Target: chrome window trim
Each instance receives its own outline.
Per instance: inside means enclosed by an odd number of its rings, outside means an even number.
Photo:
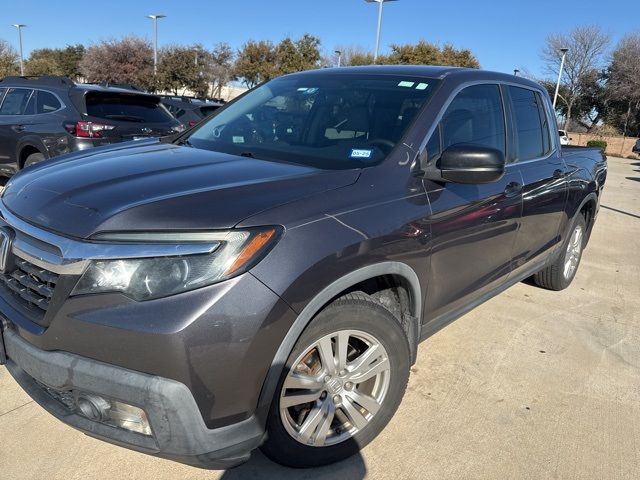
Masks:
[[[218,242],[150,243],[116,243],[79,240],[57,234],[38,228],[14,215],[0,201],[0,212],[3,222],[17,233],[12,249],[16,255],[40,267],[58,274],[81,274],[92,260],[106,260],[136,258],[145,258],[203,254],[210,254],[218,247]],[[19,234],[25,235],[58,248],[61,255],[46,251],[24,240]]]
[[[419,152],[422,153],[436,128],[440,123],[444,114],[454,99],[462,90],[471,86],[488,84],[493,85],[499,85],[512,86],[527,89],[535,92],[539,92],[542,96],[546,105],[545,112],[548,116],[548,101],[541,87],[537,88],[515,82],[511,82],[503,80],[475,80],[462,83],[455,88],[444,103],[437,116],[420,145]],[[521,161],[508,162],[506,165],[507,168],[512,165],[521,165],[548,159],[558,152],[558,136],[553,134],[550,130],[551,139],[553,137],[553,147],[547,155],[537,158]],[[557,121],[553,124],[557,126]],[[551,127],[550,121],[548,127]]]

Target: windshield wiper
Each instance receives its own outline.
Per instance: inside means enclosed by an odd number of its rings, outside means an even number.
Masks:
[[[256,158],[252,152],[247,151],[239,153],[239,156],[250,158]]]

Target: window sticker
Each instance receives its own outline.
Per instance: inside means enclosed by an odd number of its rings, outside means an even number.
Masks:
[[[406,81],[400,81],[398,85],[399,87],[412,88],[415,83],[416,82]]]
[[[350,153],[349,158],[362,159],[370,159],[372,155],[373,151],[374,150],[368,149],[354,149],[356,148],[352,149]]]
[[[419,83],[416,87],[415,86],[416,90],[424,90],[428,88],[428,83]]]
[[[244,136],[233,136],[232,138],[232,142],[237,144],[238,143],[245,143],[245,141]]]

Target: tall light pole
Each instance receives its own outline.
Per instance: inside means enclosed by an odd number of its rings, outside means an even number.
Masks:
[[[376,39],[376,43],[374,55],[374,63],[376,62],[378,57],[379,51],[381,30],[383,7],[384,3],[392,1],[397,1],[395,0],[365,0],[366,2],[371,3],[378,3],[378,17]]]
[[[338,50],[337,50],[333,53],[337,54],[338,58],[338,62],[337,66],[340,67],[341,67],[341,63],[342,51]]]
[[[554,111],[556,106],[557,100],[559,93],[560,84],[564,66],[565,62],[566,54],[568,52],[568,48],[561,48],[560,51],[562,52],[562,56],[560,68],[557,81],[554,97],[553,101],[553,105]]]
[[[28,25],[20,24],[13,24],[12,26],[16,27],[18,31],[19,42],[20,62],[20,68],[21,76],[24,76],[24,64],[23,49],[22,34],[21,32],[22,28],[26,27]]]
[[[154,24],[154,65],[153,63],[154,69],[154,75],[158,74],[157,73],[158,55],[157,56],[158,50],[158,20],[162,18],[166,18],[166,15],[147,15],[146,18],[152,19]]]

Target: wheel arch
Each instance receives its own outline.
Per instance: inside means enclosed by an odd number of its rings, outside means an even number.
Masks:
[[[264,422],[273,398],[279,380],[288,358],[301,334],[312,320],[325,306],[342,293],[359,284],[377,277],[392,276],[400,278],[408,287],[410,298],[410,312],[417,330],[411,346],[412,350],[412,362],[415,358],[415,351],[420,337],[419,330],[422,313],[422,290],[418,276],[412,268],[405,263],[388,261],[362,267],[347,274],[331,283],[318,293],[305,307],[299,314],[280,345],[274,357],[262,387],[258,403],[258,412],[264,412]]]
[[[33,153],[39,153],[43,154],[48,159],[48,151],[43,142],[37,137],[26,137],[17,145],[16,152],[16,163],[19,170],[24,167],[24,163],[27,157]]]
[[[586,230],[587,242],[590,237],[591,232],[594,225],[599,206],[599,198],[595,192],[592,192],[586,196],[580,204],[574,215],[574,219],[576,215],[583,215],[585,219],[586,225]]]

